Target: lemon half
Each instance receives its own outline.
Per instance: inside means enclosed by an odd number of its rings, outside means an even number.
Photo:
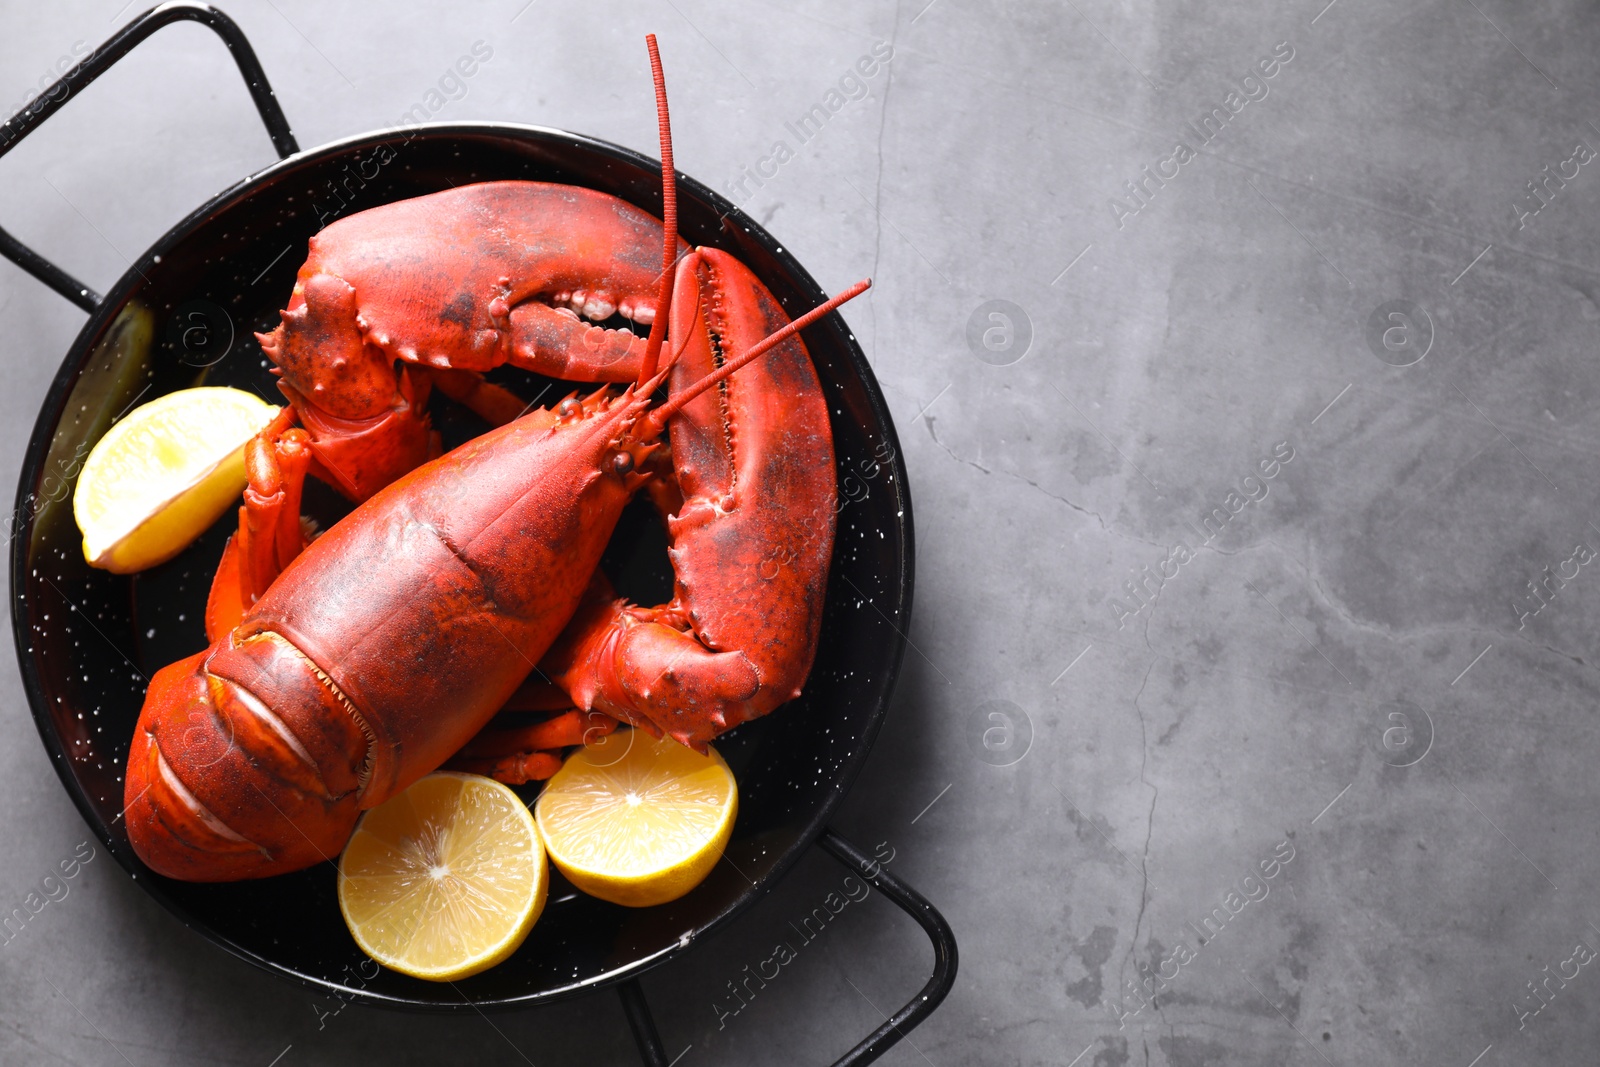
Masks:
[[[678,899],[704,880],[724,852],[737,814],[737,784],[725,761],[713,750],[705,757],[669,738],[653,739],[641,731],[619,730],[601,743],[580,748],[547,783],[536,804],[536,819],[552,861],[581,892],[625,906],[646,907]]]
[[[138,407],[108,430],[85,459],[74,495],[74,514],[82,534],[84,555],[91,565],[118,573],[133,573],[173,557],[213,524],[241,494],[247,482],[243,447],[281,410],[249,392],[225,387],[199,387],[176,391]]]
[[[379,964],[411,976],[436,982],[465,978],[502,962],[522,944],[545,906],[548,883],[546,856],[536,825],[525,804],[507,786],[478,775],[438,771],[365,814],[340,858],[337,892],[341,911],[356,943]]]

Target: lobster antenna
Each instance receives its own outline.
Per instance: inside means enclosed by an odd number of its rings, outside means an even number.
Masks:
[[[669,418],[705,391],[724,380],[746,365],[830,312],[864,292],[872,285],[870,279],[863,279],[825,302],[779,329],[738,356],[725,362],[719,367],[672,397],[649,414],[650,431],[642,436],[649,438],[660,432]]]
[[[667,360],[658,369],[653,377],[631,387],[638,395],[649,396],[666,381],[668,375],[682,355],[692,337],[686,336],[675,351],[669,351]],[[695,286],[695,307],[690,321],[698,320],[703,295],[698,278],[690,277]],[[659,431],[653,431],[650,436]]]
[[[662,172],[664,245],[662,275],[656,314],[649,335],[638,378],[640,385],[655,376],[661,348],[665,339],[669,307],[672,295],[678,239],[678,219],[676,187],[669,112],[662,67],[655,34],[648,34],[646,40],[656,95]]]

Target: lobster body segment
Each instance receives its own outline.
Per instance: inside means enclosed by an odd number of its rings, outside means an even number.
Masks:
[[[643,476],[608,469],[608,456],[623,454],[625,431],[648,400],[607,400],[600,393],[571,419],[553,420],[542,411],[484,435],[403,478],[371,499],[373,520],[337,523],[301,557],[310,566],[288,569],[244,618],[239,634],[280,633],[318,664],[366,718],[378,740],[363,808],[380,802],[450,757],[506,702],[570,619],[625,503]]]

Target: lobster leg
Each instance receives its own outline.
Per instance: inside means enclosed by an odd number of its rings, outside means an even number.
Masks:
[[[557,753],[542,751],[515,754],[493,759],[479,759],[456,757],[445,765],[445,769],[483,775],[509,785],[523,785],[530,781],[542,781],[552,777],[563,763]]]
[[[547,778],[561,766],[560,750],[611,733],[617,725],[616,720],[599,712],[577,712],[566,693],[537,673],[529,677],[508,700],[493,720],[445,765],[449,769],[484,774],[513,786]],[[530,720],[530,713],[544,718]]]
[[[293,413],[289,408],[246,445],[246,467],[249,480],[239,512],[239,530],[227,544],[208,598],[206,613],[207,637],[212,641],[235,628],[243,614],[308,543],[300,515],[303,484],[312,461],[309,437],[304,430],[286,428],[285,423]]]
[[[461,750],[445,767],[451,769],[484,774],[513,786],[550,777],[561,765],[560,750],[611,734],[618,722],[606,714],[569,709],[541,722],[525,726],[499,726],[498,719],[506,717],[504,712]]]
[[[724,730],[769,711],[798,694],[814,657],[833,542],[835,466],[826,404],[808,355],[797,337],[788,339],[757,362],[681,407],[669,421],[673,462],[684,503],[667,519],[676,595],[670,603],[646,610],[614,597],[596,581],[567,631],[546,656],[545,667],[581,708],[601,710],[698,748]],[[775,300],[744,265],[725,253],[701,248],[681,262],[672,309],[673,392],[683,390],[788,322]]]
[[[500,713],[485,730],[503,728],[505,724],[502,719],[509,721],[511,717],[531,713],[546,715],[571,710],[574,705],[566,692],[548,680],[538,671],[527,678],[503,705]]]
[[[434,384],[442,393],[465,406],[493,427],[505,425],[526,412],[532,405],[524,403],[516,394],[500,385],[488,382],[479,373],[451,368],[431,368],[428,372]]]

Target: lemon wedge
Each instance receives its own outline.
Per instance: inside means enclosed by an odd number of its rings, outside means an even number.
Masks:
[[[652,739],[642,732],[620,730],[600,743],[577,750],[548,782],[536,803],[535,816],[552,862],[581,891],[612,903],[641,908],[678,899],[704,880],[724,852],[737,814],[737,785],[725,761],[713,749],[705,757],[668,738]],[[617,758],[618,743],[626,752]]]
[[[85,459],[74,495],[74,514],[83,537],[84,558],[93,566],[119,573],[132,573],[172,558],[213,524],[240,495],[247,483],[243,446],[281,410],[249,392],[225,387],[199,387],[176,391],[138,407],[108,430]]]
[[[534,822],[525,804],[507,786],[478,775],[438,771],[365,814],[340,858],[337,891],[341,911],[356,943],[378,963],[405,974],[430,981],[450,981],[474,975],[505,960],[521,945],[545,906],[548,882],[546,855]]]

